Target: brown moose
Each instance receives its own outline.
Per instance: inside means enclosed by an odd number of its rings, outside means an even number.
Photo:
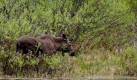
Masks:
[[[28,36],[24,36],[20,37],[17,41],[17,46],[16,53],[18,54],[22,53],[20,54],[25,54],[29,53],[29,50],[33,52],[31,53],[35,53],[37,57],[39,54],[39,52],[49,55],[51,55],[51,54],[56,52],[57,51],[62,51],[62,53],[63,57],[65,52],[69,52],[70,54],[70,56],[74,56],[75,55],[74,50],[72,46],[72,45],[68,39],[67,39],[65,34],[61,34],[63,35],[60,37],[54,37],[47,34],[45,34],[45,35],[37,37],[37,38],[32,37]]]
[[[17,41],[16,46],[16,54],[28,54],[30,50],[31,52],[32,50],[32,53],[38,54],[39,51],[43,52],[42,51],[41,47],[39,47],[39,43],[40,44],[37,40],[36,38],[26,35],[25,36],[21,36]]]
[[[75,55],[74,48],[73,48],[71,43],[67,38],[65,34],[61,34],[63,35],[60,37],[55,37],[48,35],[50,34],[46,34],[37,38],[38,41],[41,42],[43,41],[42,46],[43,48],[44,46],[43,53],[47,53],[48,55],[52,55],[51,54],[56,52],[57,51],[62,51],[62,56],[63,54],[63,57],[65,52],[69,52],[70,54],[70,56],[74,56]]]

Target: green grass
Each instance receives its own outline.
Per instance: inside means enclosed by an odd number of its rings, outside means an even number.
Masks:
[[[11,52],[0,52],[0,59],[1,63],[0,68],[0,76],[8,75],[18,77],[27,77],[34,78],[43,77],[50,78],[54,77],[59,78],[59,77],[63,78],[67,78],[79,76],[83,76],[92,75],[92,76],[97,75],[117,76],[136,76],[137,68],[136,70],[137,66],[136,59],[137,61],[136,49],[130,47],[120,52],[115,54],[107,50],[102,49],[94,49],[90,51],[92,53],[78,53],[78,55],[74,57],[71,57],[66,53],[64,57],[58,51],[56,55],[53,55],[49,57],[46,56],[32,57],[28,55],[18,55],[18,56]],[[2,69],[4,68],[5,65],[6,69]]]

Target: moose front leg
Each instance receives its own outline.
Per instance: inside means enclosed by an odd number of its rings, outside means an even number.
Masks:
[[[43,51],[43,54],[46,54],[48,56],[52,55],[51,51],[47,51],[45,48]]]
[[[62,51],[62,56],[65,56],[64,51]]]

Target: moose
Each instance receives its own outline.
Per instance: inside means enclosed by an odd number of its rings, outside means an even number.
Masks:
[[[22,36],[17,40],[16,45],[16,54],[28,54],[30,50],[31,51],[33,52],[31,53],[38,53],[38,51],[41,51],[42,53],[42,49],[40,47],[36,47],[41,43],[38,42],[36,38],[26,35],[25,35],[23,36]],[[36,49],[37,49],[37,50],[36,51]]]
[[[62,55],[63,57],[65,52],[69,52],[70,57],[71,56],[74,56],[75,54],[74,49],[71,43],[67,38],[65,34],[61,34],[63,35],[60,37],[54,37],[48,34],[44,34],[44,35],[36,37],[37,38],[26,35],[23,36],[18,39],[16,45],[16,53],[19,54],[28,54],[30,50],[31,52],[37,56],[38,56],[40,52],[43,54],[49,55],[53,55],[51,54],[58,52],[56,51],[61,51],[62,53]]]

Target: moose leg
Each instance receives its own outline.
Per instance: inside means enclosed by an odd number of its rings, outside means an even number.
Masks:
[[[28,54],[29,52],[30,51],[26,48],[23,49],[23,54]]]
[[[23,53],[23,49],[22,48],[19,44],[18,42],[16,45],[16,54],[22,54]]]
[[[62,51],[62,56],[64,56],[64,51]]]
[[[50,54],[50,52],[45,49],[43,49],[43,54],[46,54],[48,57]]]
[[[37,58],[39,55],[39,50],[32,50],[32,52]]]
[[[47,56],[51,56],[54,52],[52,51],[46,51]]]
[[[55,51],[45,51],[45,52],[47,56],[51,56],[51,55],[55,54]]]
[[[75,56],[77,54],[74,52],[69,52],[70,57],[71,56]]]

